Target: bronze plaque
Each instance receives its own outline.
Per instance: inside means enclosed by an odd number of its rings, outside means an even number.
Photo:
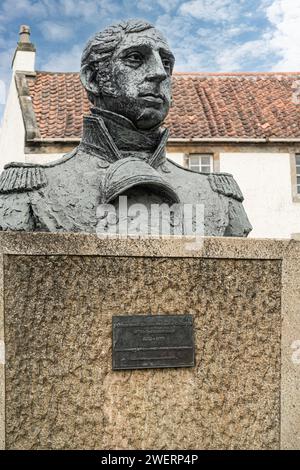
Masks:
[[[113,343],[112,366],[113,370],[128,369],[158,368],[177,367],[190,367],[194,366],[194,348],[193,325],[193,319],[192,315],[151,315],[113,316]]]

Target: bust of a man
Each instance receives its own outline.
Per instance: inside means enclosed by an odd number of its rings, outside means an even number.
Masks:
[[[7,165],[0,178],[0,230],[29,231],[109,232],[117,227],[125,216],[127,224],[135,223],[136,214],[144,207],[146,211],[153,207],[177,207],[177,216],[185,205],[201,205],[204,209],[204,234],[212,236],[246,236],[252,228],[242,205],[243,197],[237,184],[230,174],[208,174],[194,172],[178,165],[166,158],[166,147],[168,132],[162,125],[171,105],[171,79],[175,59],[163,35],[153,25],[141,20],[130,20],[111,26],[100,32],[89,41],[82,55],[81,79],[92,105],[91,114],[84,119],[82,140],[77,148],[56,162],[45,165],[13,163]],[[158,220],[144,219],[144,223],[139,224],[140,233],[148,234],[155,224],[156,228],[162,226]],[[177,233],[185,233],[184,223],[171,221],[170,225],[177,227]],[[121,212],[120,197],[126,198],[128,213]],[[112,219],[110,207],[116,211]]]

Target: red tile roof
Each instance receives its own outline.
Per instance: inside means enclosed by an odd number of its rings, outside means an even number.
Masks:
[[[300,73],[248,73],[218,74],[196,73],[176,73],[173,80],[173,105],[165,124],[170,128],[170,137],[178,139],[249,138],[300,138],[300,91],[297,104],[297,89],[300,89]],[[82,116],[89,113],[89,103],[77,73],[59,73],[37,72],[35,77],[26,77],[33,103],[33,107],[42,139],[80,138],[82,130]]]

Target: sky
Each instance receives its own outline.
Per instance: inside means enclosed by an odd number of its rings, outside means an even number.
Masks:
[[[31,38],[37,49],[36,69],[48,71],[78,71],[82,49],[89,38],[95,33],[113,22],[131,18],[142,18],[152,23],[164,33],[176,57],[175,71],[196,72],[200,71],[217,72],[258,71],[300,71],[300,0],[194,0],[188,1],[174,0],[11,0],[0,0],[0,120],[3,113],[9,83],[11,76],[11,62],[16,46],[20,24],[25,24],[31,26]]]

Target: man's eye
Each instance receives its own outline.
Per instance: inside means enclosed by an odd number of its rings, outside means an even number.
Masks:
[[[142,57],[141,54],[137,53],[134,52],[134,53],[129,54],[126,58],[128,61],[133,62],[135,63],[140,62],[142,61]]]
[[[168,59],[162,59],[162,61],[164,68],[170,70],[171,68],[171,61]]]

